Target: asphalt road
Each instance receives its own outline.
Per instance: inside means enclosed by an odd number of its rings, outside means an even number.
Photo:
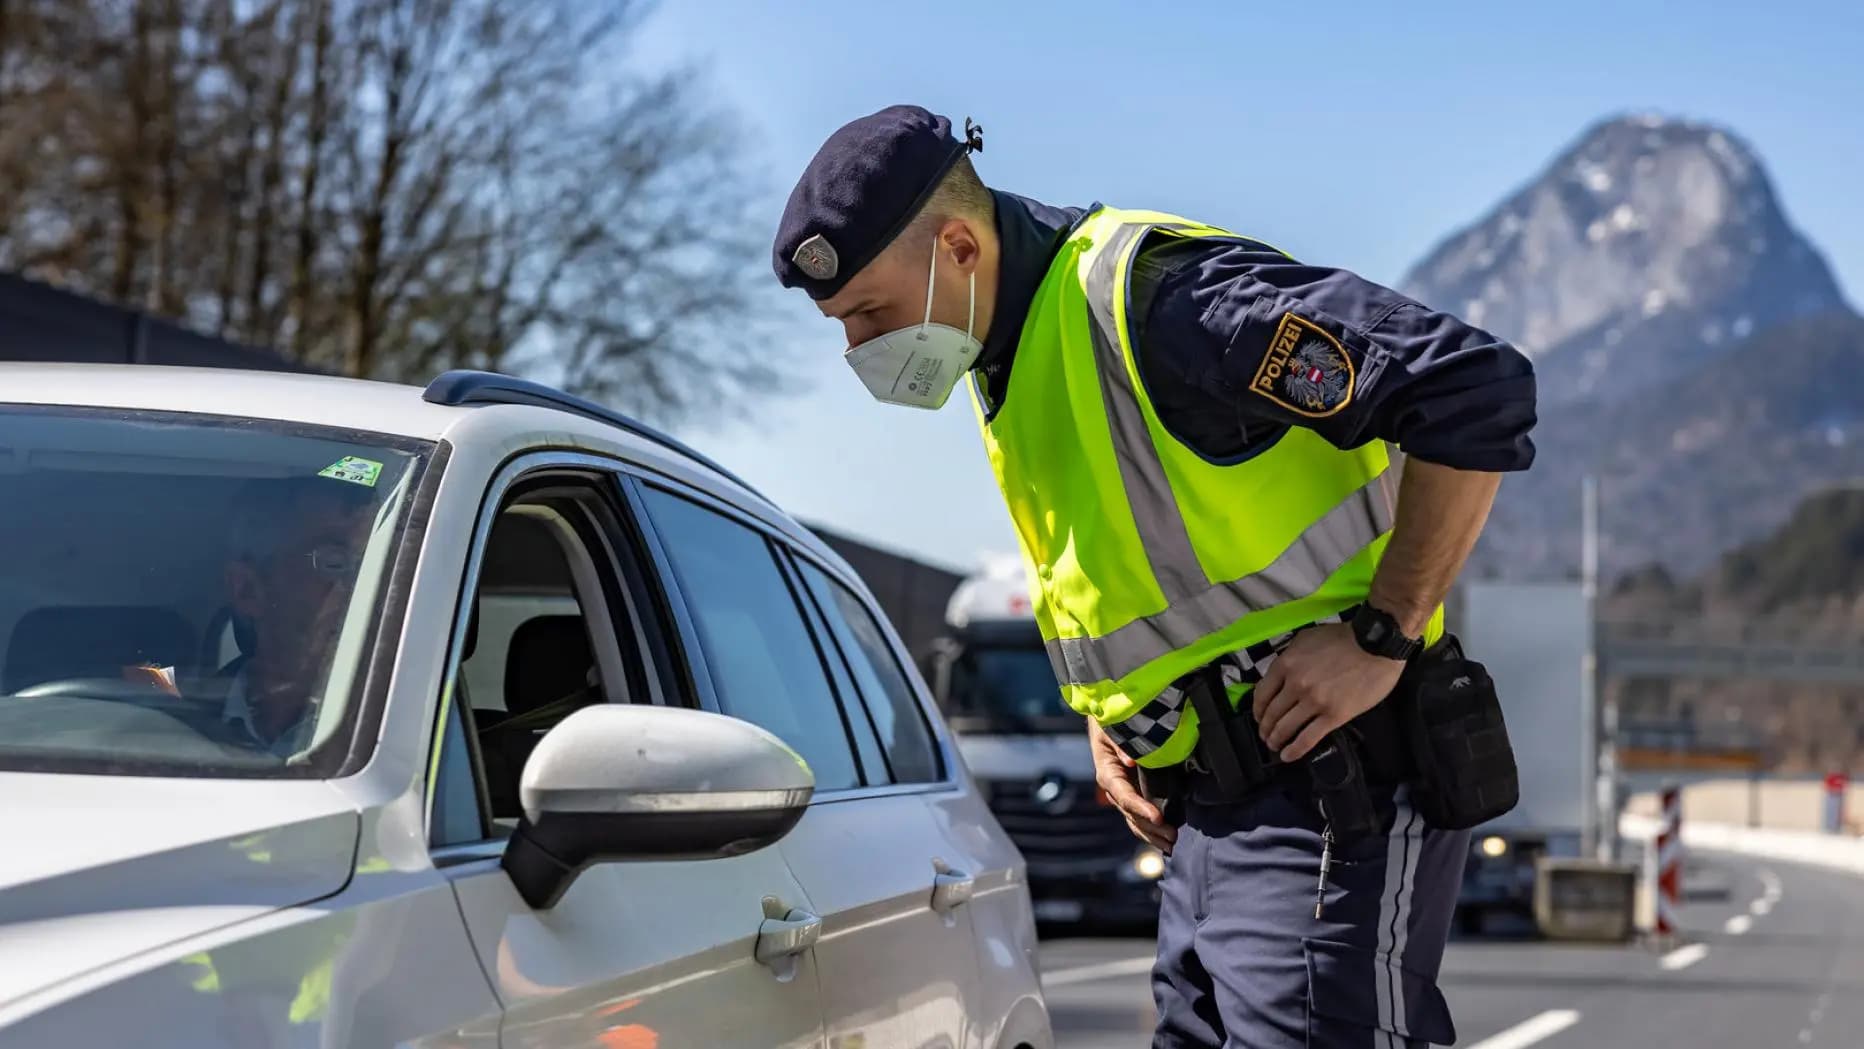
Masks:
[[[1864,1037],[1864,880],[1836,872],[1740,857],[1699,854],[1691,858],[1700,884],[1725,883],[1725,898],[1686,901],[1680,913],[1682,936],[1667,951],[1655,945],[1608,947],[1553,944],[1504,935],[1454,941],[1446,955],[1441,984],[1458,1027],[1458,1046],[1479,1049],[1681,1046],[1728,1049],[1768,1046],[1857,1047]],[[1151,950],[1150,940],[1063,936],[1047,940],[1043,956],[1048,999],[1059,1046],[1069,1049],[1147,1046],[1153,1016],[1146,976]]]

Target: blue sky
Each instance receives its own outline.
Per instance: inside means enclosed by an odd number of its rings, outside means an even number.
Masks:
[[[1864,4],[1571,1],[1558,4],[1344,3],[879,2],[770,3],[753,0],[667,0],[636,41],[637,57],[652,63],[699,62],[718,102],[736,111],[744,126],[746,167],[765,192],[771,231],[792,183],[822,140],[844,121],[896,102],[915,102],[960,121],[971,114],[987,129],[978,170],[991,184],[1059,204],[1105,203],[1176,211],[1260,237],[1308,261],[1343,266],[1389,284],[1444,235],[1478,217],[1597,119],[1631,111],[1719,122],[1748,140],[1762,156],[1792,222],[1824,252],[1854,306],[1864,294]],[[802,518],[963,569],[1015,546],[965,399],[956,395],[938,414],[876,405],[840,360],[840,329],[771,279],[770,306],[803,394],[755,407],[742,425],[690,420],[678,434],[726,462]]]

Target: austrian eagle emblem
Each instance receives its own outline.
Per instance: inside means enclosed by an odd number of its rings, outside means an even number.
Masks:
[[[1283,317],[1249,388],[1254,392],[1298,414],[1314,418],[1330,416],[1349,404],[1353,395],[1355,376],[1352,360],[1338,339],[1310,320],[1288,312]]]

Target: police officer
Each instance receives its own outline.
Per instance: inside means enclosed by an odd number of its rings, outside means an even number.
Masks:
[[[1410,663],[1443,636],[1441,603],[1483,526],[1502,473],[1531,465],[1535,388],[1530,362],[1503,340],[1343,270],[1303,263],[1262,242],[1180,216],[1108,207],[1060,208],[984,187],[971,162],[983,136],[915,106],[894,106],[843,125],[822,146],[790,195],[772,249],[776,275],[845,327],[847,365],[878,400],[933,410],[968,376],[987,453],[1029,565],[1033,604],[1068,706],[1085,716],[1100,780],[1137,835],[1168,852],[1155,971],[1156,1046],[1347,1047],[1447,1044],[1455,1033],[1436,978],[1468,846],[1468,831],[1430,826],[1416,810],[1388,702]],[[1319,768],[1347,758],[1370,814],[1347,819]],[[1399,484],[1387,444],[1405,452]]]

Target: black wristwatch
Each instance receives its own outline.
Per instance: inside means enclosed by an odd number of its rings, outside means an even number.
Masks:
[[[1351,623],[1356,641],[1363,650],[1373,655],[1405,662],[1423,649],[1422,638],[1409,638],[1404,635],[1396,619],[1388,613],[1367,604],[1359,607],[1352,616]]]

